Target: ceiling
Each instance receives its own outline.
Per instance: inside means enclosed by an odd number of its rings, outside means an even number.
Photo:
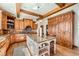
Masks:
[[[29,10],[39,14],[43,15],[52,9],[54,9],[57,5],[54,3],[30,3],[32,4],[28,3],[23,3],[21,7],[21,8],[25,10]]]
[[[17,17],[17,15],[18,13],[20,17],[18,18],[22,18],[33,19],[35,22],[37,18],[38,20],[39,17],[38,16],[42,17],[42,15],[44,15],[51,11],[52,10],[56,9],[55,8],[60,6],[61,8],[64,4],[59,3],[61,4],[51,3],[0,3],[0,8],[1,8],[12,13],[13,15]],[[22,13],[20,9],[24,10],[22,11]],[[16,5],[17,4],[19,5]],[[17,7],[16,8],[16,6],[17,6]],[[16,12],[16,10],[17,10],[17,11]]]
[[[16,3],[0,3],[0,8],[1,8],[12,13],[12,14],[16,15]]]
[[[37,13],[43,15],[45,14],[52,9],[54,9],[57,5],[54,3],[22,3],[21,5],[21,9],[32,11],[32,12]],[[16,3],[0,3],[0,8],[1,8],[5,10],[10,12],[16,16]],[[31,18],[29,19],[33,18],[31,19],[37,19],[39,17],[35,16],[34,16],[27,14],[21,12],[20,14],[20,18]]]

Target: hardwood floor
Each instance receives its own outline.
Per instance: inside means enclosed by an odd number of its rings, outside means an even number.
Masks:
[[[55,55],[60,56],[79,56],[79,48],[75,48],[71,49],[58,45],[57,46],[57,54]]]
[[[71,49],[58,45],[57,46],[57,52],[55,56],[79,56],[79,48],[75,48]],[[14,48],[21,46],[26,46],[26,43],[24,42],[19,42],[21,43],[16,43],[10,46],[10,47],[7,51],[6,57],[7,56],[13,56]]]

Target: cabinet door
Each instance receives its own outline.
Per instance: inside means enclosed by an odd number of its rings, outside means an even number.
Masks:
[[[29,27],[29,20],[24,20],[24,27],[25,29],[28,25]]]
[[[33,29],[35,29],[37,28],[37,24],[34,23],[33,26],[34,24]]]
[[[72,41],[71,37],[70,32],[65,32],[64,37],[65,41],[64,45],[66,46],[64,47],[72,48]]]
[[[66,26],[65,31],[64,37],[66,41],[66,46],[70,48],[72,48],[73,39],[72,38],[72,29],[71,31],[72,27],[71,25],[73,25],[71,23],[73,22],[70,20],[65,22],[65,28]]]
[[[2,24],[3,26],[2,25],[3,29],[7,29],[7,16],[3,14],[2,17]]]
[[[27,20],[24,20],[24,28],[26,28],[27,24]]]
[[[19,20],[15,20],[15,29],[17,30],[21,29],[19,27]]]
[[[52,26],[48,26],[48,34],[51,35],[52,35]]]
[[[51,31],[52,29],[51,33],[52,31],[52,35],[54,35],[54,26],[52,26]]]
[[[50,31],[52,35],[55,35],[55,26],[53,26],[55,25],[51,26],[51,31]]]
[[[23,30],[24,28],[23,24],[24,26],[23,21],[24,20],[20,20],[19,23],[20,30]]]
[[[64,22],[62,22],[58,24],[59,26],[59,32],[58,30],[59,34],[58,32],[59,36],[59,39],[58,40],[59,44],[64,46],[63,42],[64,44],[64,28],[65,30]]]

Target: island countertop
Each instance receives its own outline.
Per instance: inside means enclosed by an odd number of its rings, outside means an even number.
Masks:
[[[28,37],[38,43],[40,43],[48,40],[55,39],[57,38],[51,36],[41,37],[36,35],[38,34],[27,34]]]

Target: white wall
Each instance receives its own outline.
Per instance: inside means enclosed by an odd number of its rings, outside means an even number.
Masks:
[[[57,16],[57,15],[65,13],[70,11],[74,11],[75,13],[75,14],[74,27],[74,45],[78,46],[79,48],[79,4],[77,4],[73,6],[65,9],[61,11],[56,13],[56,14],[51,15],[50,17],[47,17],[47,19],[51,17]],[[43,23],[44,25],[44,22]]]

